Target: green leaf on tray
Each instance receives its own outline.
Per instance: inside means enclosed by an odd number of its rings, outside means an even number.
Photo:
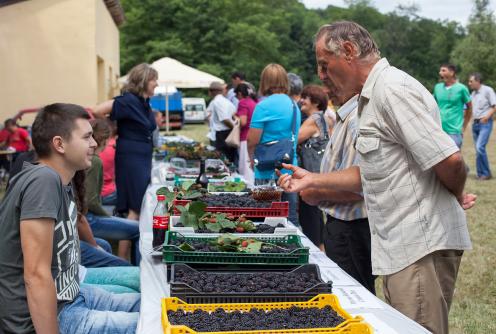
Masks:
[[[161,187],[156,191],[156,195],[164,195],[166,198],[166,202],[170,203],[171,202],[176,198],[176,194],[168,189],[168,187]]]
[[[217,222],[220,226],[222,228],[226,228],[233,229],[236,227],[236,223],[226,218],[226,214],[222,213],[217,213],[219,214],[215,214],[215,218]]]
[[[248,245],[246,247],[242,247],[242,245],[241,244],[237,251],[248,253],[260,253],[261,248],[263,244],[263,242],[252,239],[248,240],[246,241],[248,241]]]
[[[247,221],[237,223],[237,227],[241,227],[243,228],[245,232],[250,232],[256,230],[256,227],[252,221],[248,220],[245,220]]]
[[[189,189],[184,193],[183,198],[184,199],[192,200],[195,199],[202,197],[204,195],[201,191],[195,190],[189,190]]]
[[[199,219],[201,217],[205,214],[205,210],[207,206],[207,204],[203,202],[199,201],[194,201],[189,204],[189,212],[196,215]]]
[[[185,252],[191,251],[195,251],[195,248],[190,245],[189,244],[185,242],[186,243],[182,243],[179,247],[182,251],[187,251]]]

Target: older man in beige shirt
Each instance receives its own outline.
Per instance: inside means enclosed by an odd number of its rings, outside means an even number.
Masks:
[[[385,299],[394,307],[436,334],[448,333],[448,314],[463,251],[471,248],[464,210],[474,205],[476,196],[463,193],[466,175],[463,159],[456,145],[442,130],[437,105],[431,94],[416,80],[404,72],[389,65],[385,58],[381,59],[377,46],[367,30],[353,22],[342,21],[321,27],[316,38],[316,52],[320,78],[324,81],[328,80],[344,95],[358,94],[359,134],[355,145],[360,158],[359,166],[336,172],[324,174],[312,174],[293,166],[284,166],[293,170],[293,175],[281,175],[279,182],[286,191],[298,191],[309,188],[320,187],[346,191],[363,191],[371,230],[373,274],[383,275]]]

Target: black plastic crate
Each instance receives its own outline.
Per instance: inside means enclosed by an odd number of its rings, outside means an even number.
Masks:
[[[205,303],[245,303],[268,302],[293,302],[306,301],[321,293],[332,293],[332,282],[325,282],[322,280],[318,266],[314,264],[307,264],[286,272],[291,273],[313,273],[320,282],[312,287],[303,292],[296,292],[276,293],[260,292],[212,293],[201,292],[185,283],[175,281],[175,273],[179,268],[186,272],[197,273],[198,271],[185,264],[173,264],[171,270],[171,280],[170,285],[171,297],[177,297],[188,303],[202,304]],[[200,270],[200,272],[209,272],[222,275],[234,275],[253,274],[260,271],[245,271],[241,272]],[[274,270],[272,272],[280,273],[282,271]]]

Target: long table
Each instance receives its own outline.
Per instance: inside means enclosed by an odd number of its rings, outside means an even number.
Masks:
[[[331,280],[333,284],[333,293],[337,295],[342,307],[353,315],[362,315],[368,323],[372,325],[375,334],[421,334],[430,332],[377,298],[341,269],[321,251],[305,236],[300,232],[302,242],[305,246],[310,248],[310,262],[318,265],[324,280]],[[161,321],[161,298],[170,297],[170,287],[167,281],[167,270],[160,258],[151,256],[152,248],[152,216],[156,203],[156,191],[161,185],[150,185],[143,200],[142,213],[140,219],[140,249],[142,256],[140,267],[141,289],[141,309],[137,333],[148,334],[163,333]]]

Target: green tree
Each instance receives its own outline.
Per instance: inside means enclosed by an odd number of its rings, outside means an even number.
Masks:
[[[467,81],[469,73],[476,72],[480,72],[485,79],[485,83],[496,88],[496,55],[494,51],[494,46],[496,42],[496,25],[493,13],[489,8],[490,0],[475,0],[474,3],[475,8],[470,18],[468,26],[468,33],[466,37],[458,43],[452,52],[451,56],[452,62],[458,65],[461,69],[459,77],[462,81]]]
[[[297,0],[253,0],[249,1],[231,0],[122,0],[127,19],[121,30],[121,73],[125,73],[133,66],[141,62],[151,62],[166,56],[174,58],[186,64],[214,74],[229,82],[230,74],[236,70],[245,72],[249,81],[257,85],[261,70],[269,63],[275,62],[284,66],[288,72],[293,72],[301,76],[305,83],[318,82],[313,41],[315,33],[322,24],[343,20],[356,21],[370,31],[376,40],[383,56],[387,57],[391,64],[408,72],[430,88],[436,83],[439,64],[448,61],[455,44],[463,37],[463,31],[459,25],[453,22],[440,22],[418,17],[416,6],[398,8],[396,12],[383,14],[371,5],[370,0],[347,0],[348,9],[329,5],[326,9],[310,10]]]

